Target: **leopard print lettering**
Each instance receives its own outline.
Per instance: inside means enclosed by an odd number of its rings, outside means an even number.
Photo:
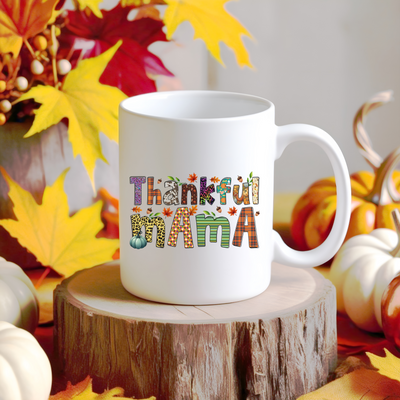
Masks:
[[[169,237],[168,245],[172,247],[176,247],[177,243],[178,234],[183,231],[184,239],[184,248],[193,248],[193,242],[191,228],[189,211],[187,207],[181,207],[176,210]],[[180,225],[180,223],[183,216],[183,225]]]
[[[207,186],[207,178],[205,177],[201,177],[200,180],[200,205],[206,205],[207,200],[211,206],[214,203],[215,199],[210,194],[215,192],[215,189],[214,184]]]
[[[170,188],[170,190],[169,190],[164,194],[163,199],[164,204],[169,206],[174,205],[178,205],[179,203],[179,197],[178,184],[175,182],[170,180],[164,182],[164,187],[166,188]]]
[[[197,205],[197,189],[195,185],[191,184],[184,184],[183,183],[182,188],[181,205],[187,205],[187,194],[189,190],[191,193],[191,205]]]
[[[146,178],[142,176],[131,176],[130,179],[130,184],[134,184],[134,204],[137,205],[141,205],[142,203],[142,184],[146,183]]]
[[[132,214],[131,218],[132,236],[135,236],[140,233],[142,226],[146,227],[145,228],[145,237],[148,243],[152,243],[152,239],[153,229],[155,225],[157,227],[157,231],[156,248],[164,248],[165,242],[165,224],[164,220],[160,217],[155,217],[150,219],[148,216],[139,217],[141,216],[138,214]]]
[[[217,193],[220,193],[220,204],[222,205],[226,205],[226,195],[227,193],[231,193],[231,188],[230,186],[226,186],[231,184],[231,178],[223,178],[221,181],[220,185],[217,186]]]

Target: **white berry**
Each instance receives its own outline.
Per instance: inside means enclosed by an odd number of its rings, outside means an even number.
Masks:
[[[5,99],[0,102],[0,111],[4,113],[5,113],[11,110],[12,106],[9,100]]]
[[[71,64],[68,60],[64,59],[62,59],[57,62],[57,72],[61,75],[65,75],[70,72],[71,68]]]
[[[37,60],[33,60],[30,67],[31,71],[34,75],[39,75],[43,73],[44,69],[44,68],[41,62]]]
[[[17,90],[24,91],[28,88],[28,81],[25,77],[21,76],[20,76],[16,79],[15,84],[15,88],[16,86]]]

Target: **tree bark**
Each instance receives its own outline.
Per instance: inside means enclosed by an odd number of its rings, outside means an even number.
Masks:
[[[240,302],[213,306],[177,306],[150,302],[133,296],[124,289],[120,281],[119,264],[108,264],[79,272],[59,285],[54,293],[55,348],[66,377],[75,383],[90,375],[93,379],[94,390],[100,392],[107,388],[119,386],[125,389],[125,395],[140,398],[156,396],[157,400],[260,399],[290,400],[314,390],[326,383],[329,375],[335,368],[337,355],[336,310],[335,290],[332,284],[313,269],[299,269],[273,264],[271,284],[265,292],[255,298]]]

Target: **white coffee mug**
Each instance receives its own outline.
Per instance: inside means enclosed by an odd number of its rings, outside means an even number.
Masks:
[[[337,144],[325,131],[311,125],[295,124],[279,127],[275,125],[275,107],[270,101],[255,96],[224,92],[202,91],[177,91],[146,94],[126,99],[121,103],[119,116],[120,180],[120,255],[121,281],[126,290],[139,297],[158,302],[193,305],[217,304],[244,300],[262,293],[270,283],[272,261],[295,267],[312,267],[324,263],[335,254],[344,240],[350,217],[351,193],[349,175],[344,158]],[[328,156],[335,174],[337,189],[337,210],[332,230],[325,242],[315,249],[301,252],[289,248],[273,229],[274,161],[280,157],[286,146],[296,141],[307,141],[318,144]]]

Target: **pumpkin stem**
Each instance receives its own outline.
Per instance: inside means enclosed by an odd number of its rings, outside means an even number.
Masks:
[[[363,104],[356,114],[353,123],[353,130],[355,141],[362,155],[375,171],[379,168],[382,162],[382,158],[372,149],[372,143],[366,130],[363,125],[364,119],[368,113],[374,109],[379,107],[388,102],[393,101],[393,91],[389,90],[390,91],[381,92],[376,94]]]
[[[390,253],[393,257],[400,257],[400,213],[398,209],[394,209],[391,214],[393,219],[398,237],[398,242],[396,246]]]
[[[376,170],[375,177],[374,186],[372,190],[364,199],[377,205],[385,205],[393,203],[400,203],[400,194],[397,190],[393,181],[392,177],[394,169],[400,161],[400,147],[399,147],[391,152]]]

